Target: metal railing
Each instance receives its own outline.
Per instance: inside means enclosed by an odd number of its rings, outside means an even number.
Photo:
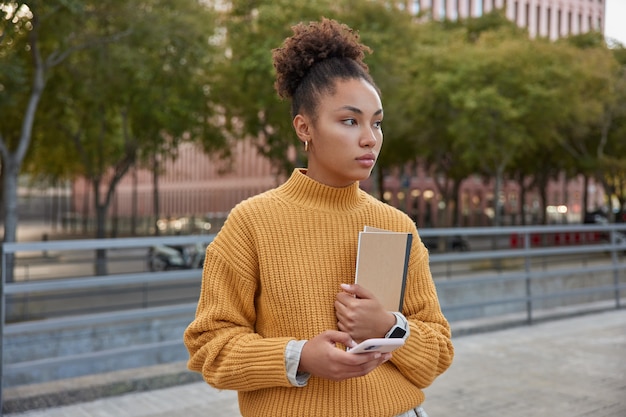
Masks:
[[[532,324],[538,311],[546,318],[584,311],[586,307],[592,310],[596,304],[591,300],[603,300],[602,306],[622,308],[621,294],[626,287],[626,224],[614,225],[584,225],[449,229],[421,229],[420,234],[424,240],[434,237],[444,242],[451,237],[469,239],[475,243],[467,251],[439,253],[433,250],[430,256],[431,270],[435,278],[444,314],[454,322],[466,318],[488,318],[493,327],[515,323]],[[482,297],[446,297],[447,293],[462,293],[482,288],[487,294]],[[517,285],[516,292],[511,293],[505,284]],[[492,289],[498,285],[504,288],[499,294]],[[480,313],[467,314],[473,310]],[[507,308],[516,305],[522,308]],[[491,313],[486,312],[490,307]]]
[[[133,319],[153,319],[180,314],[194,316],[201,273],[198,269],[153,272],[145,270],[145,250],[155,245],[176,245],[209,244],[214,235],[55,241],[4,244],[2,248],[2,310],[0,320],[0,378],[7,372],[37,367],[52,367],[125,356],[133,352],[159,350],[181,341],[166,340],[85,353],[5,364],[4,347],[5,339],[27,332],[47,332],[72,326],[95,326]],[[469,318],[487,318],[503,321],[509,316],[522,317],[521,322],[532,324],[537,313],[556,305],[584,307],[599,299],[612,308],[621,308],[621,294],[626,288],[626,237],[626,225],[570,225],[564,226],[549,226],[486,228],[420,229],[420,237],[431,242],[430,264],[444,312],[454,322]],[[7,324],[7,300],[12,297],[46,297],[56,293],[83,299],[85,294],[102,293],[114,289],[121,293],[128,291],[142,291],[141,302],[89,315],[86,307],[74,310],[72,314],[48,311],[36,320],[18,320],[13,316]],[[50,278],[49,273],[38,274],[33,271],[38,268],[50,271],[50,264],[65,265],[61,261],[84,251],[104,250],[120,254],[119,258],[132,258],[128,253],[140,254],[139,263],[107,276],[80,275],[68,278]],[[148,300],[150,292],[163,285],[167,294],[184,283],[192,285],[191,295],[156,301]],[[18,257],[14,267],[14,282],[6,282],[7,258],[24,254],[27,260]],[[452,245],[456,239],[465,242],[464,246]],[[28,308],[29,298],[21,301]],[[0,407],[2,403],[2,390],[0,386]],[[569,282],[577,282],[573,288]],[[22,317],[32,318],[30,313]]]
[[[85,310],[74,311],[75,314],[61,317],[40,317],[36,320],[7,322],[7,298],[11,296],[81,290],[95,292],[101,292],[109,288],[165,283],[199,282],[201,274],[198,269],[185,269],[155,272],[149,271],[122,273],[112,275],[98,276],[91,275],[51,279],[45,276],[30,277],[28,263],[13,259],[13,282],[6,282],[7,272],[7,259],[22,253],[30,254],[31,263],[48,265],[57,261],[58,257],[50,254],[64,254],[74,250],[79,252],[99,250],[126,250],[140,248],[146,249],[159,245],[168,245],[179,246],[211,243],[215,235],[195,235],[191,236],[176,236],[114,239],[94,239],[14,243],[3,243],[0,264],[1,273],[0,344],[0,411],[2,408],[5,370],[15,371],[35,367],[49,367],[84,361],[102,360],[107,357],[122,357],[130,353],[139,351],[160,350],[174,342],[168,341],[149,343],[78,355],[74,355],[6,364],[4,354],[5,339],[26,332],[52,331],[70,326],[95,326],[125,320],[158,318],[176,314],[186,313],[192,316],[195,309],[195,304],[181,303],[159,306],[138,305],[134,308],[87,315]],[[143,258],[138,261],[143,265],[147,259]],[[20,268],[25,270],[20,274]]]

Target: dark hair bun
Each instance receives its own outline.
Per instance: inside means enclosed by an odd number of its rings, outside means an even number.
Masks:
[[[282,47],[273,50],[273,61],[277,74],[275,84],[275,88],[280,98],[292,98],[302,80],[317,63],[330,58],[346,58],[354,60],[364,71],[368,72],[368,67],[363,61],[366,52],[370,53],[372,49],[360,43],[358,33],[346,25],[331,19],[323,18],[320,22],[300,23],[292,27],[294,35],[285,40]]]

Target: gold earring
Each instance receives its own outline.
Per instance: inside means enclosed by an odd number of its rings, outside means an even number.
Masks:
[[[304,151],[307,152],[308,152],[309,143],[310,142],[306,141],[304,143]]]

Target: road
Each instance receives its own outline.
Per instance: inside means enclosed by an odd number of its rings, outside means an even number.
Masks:
[[[197,269],[198,281],[175,282],[152,284],[130,284],[122,286],[106,287],[97,290],[89,289],[40,293],[31,293],[24,295],[9,296],[7,302],[7,321],[20,321],[71,314],[92,313],[117,309],[142,308],[152,306],[193,302],[197,301],[199,290],[201,270]],[[95,254],[93,250],[40,253],[23,253],[17,258],[15,270],[15,282],[90,277],[94,275]],[[109,275],[149,272],[147,264],[147,248],[135,249],[108,249],[107,254],[107,266]]]

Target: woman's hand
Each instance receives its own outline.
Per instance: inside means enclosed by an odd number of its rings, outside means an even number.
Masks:
[[[318,335],[305,343],[302,349],[298,371],[309,373],[314,376],[336,381],[362,376],[367,374],[377,367],[391,358],[391,353],[382,354],[378,352],[373,352],[353,354],[340,349],[335,345],[339,343],[349,347],[357,345],[348,333],[329,330]]]
[[[372,293],[363,287],[357,284],[340,284],[343,291],[337,294],[335,304],[336,314],[338,321],[337,325],[339,330],[350,334],[353,339],[358,342],[371,338],[382,338],[396,322],[395,315],[385,309]]]

